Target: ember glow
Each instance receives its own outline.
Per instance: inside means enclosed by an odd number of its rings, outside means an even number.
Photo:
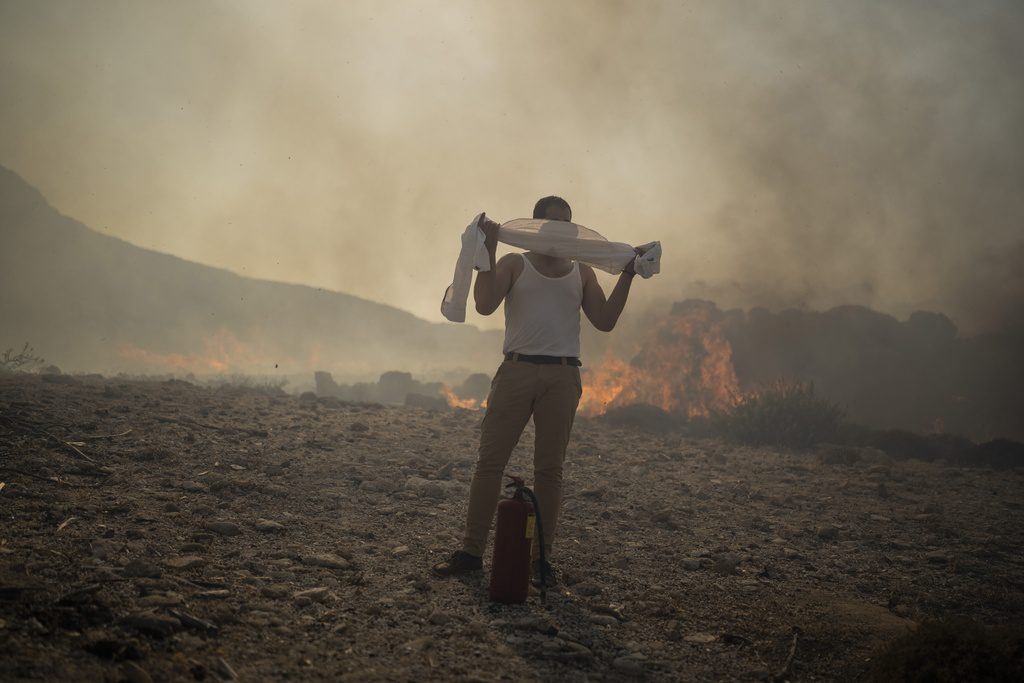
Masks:
[[[275,359],[246,343],[230,332],[223,329],[203,339],[200,351],[183,353],[177,352],[166,353],[144,348],[130,343],[122,343],[117,350],[120,358],[128,364],[141,366],[151,371],[211,374],[230,372],[252,372],[262,369],[268,370],[282,364],[282,358]],[[303,361],[302,367],[310,366],[308,360],[316,361],[316,357]],[[320,355],[316,351],[313,356]]]
[[[733,404],[741,393],[732,363],[732,349],[711,304],[694,303],[683,308],[678,308],[657,323],[639,345],[638,351],[628,363],[612,355],[607,356],[592,370],[584,370],[583,392],[578,413],[584,416],[602,415],[611,408],[639,403],[655,405],[669,412],[692,417],[708,415],[711,410],[725,408]]]

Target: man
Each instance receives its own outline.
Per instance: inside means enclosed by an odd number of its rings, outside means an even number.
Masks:
[[[503,471],[531,415],[535,424],[534,485],[545,535],[545,557],[550,558],[561,502],[563,462],[582,388],[579,362],[580,308],[599,331],[612,331],[625,305],[635,271],[631,260],[607,299],[591,266],[534,252],[507,254],[495,263],[498,225],[482,216],[480,226],[485,234],[491,269],[477,274],[473,291],[476,310],[483,315],[491,315],[504,300],[506,326],[504,348],[505,359],[493,379],[483,422],[477,462],[471,485],[463,548],[433,568],[437,575],[448,576],[482,569],[482,558],[501,489]],[[571,208],[563,198],[551,196],[538,200],[532,217],[555,221],[571,221]],[[551,581],[554,576],[549,565],[544,571]],[[539,574],[538,560],[534,562],[534,576]],[[533,556],[538,557],[536,541]]]

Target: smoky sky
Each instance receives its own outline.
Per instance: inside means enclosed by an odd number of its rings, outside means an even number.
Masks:
[[[0,9],[0,163],[20,173],[64,213],[130,242],[247,275],[334,289],[393,305],[434,321],[451,275],[462,227],[483,209],[498,220],[529,216],[535,199],[554,192],[571,201],[575,220],[621,242],[663,241],[663,274],[635,286],[635,297],[652,301],[705,295],[725,306],[827,307],[843,303],[863,304],[901,316],[920,308],[945,312],[966,332],[989,330],[1024,312],[1024,279],[1020,264],[1024,218],[1024,80],[1024,7],[1016,2],[494,2],[44,2],[5,0]],[[469,322],[490,327],[501,321],[471,315]]]

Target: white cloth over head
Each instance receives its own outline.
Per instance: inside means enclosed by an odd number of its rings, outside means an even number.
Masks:
[[[497,236],[498,241],[512,246],[547,255],[575,260],[612,274],[619,274],[632,261],[637,274],[646,279],[660,272],[661,246],[657,241],[641,245],[642,255],[638,255],[632,246],[619,242],[610,242],[594,230],[570,222],[539,219],[515,219],[500,225]],[[478,214],[462,233],[462,245],[456,264],[453,283],[447,288],[441,304],[441,311],[445,318],[453,322],[464,322],[473,270],[490,271],[489,257],[485,244],[485,234],[478,224],[482,214]]]

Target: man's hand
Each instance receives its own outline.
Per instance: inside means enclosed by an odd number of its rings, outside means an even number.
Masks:
[[[649,250],[641,247],[634,247],[634,251],[636,255],[633,259],[631,259],[623,269],[623,272],[632,275],[636,275],[635,266],[635,258],[641,256]]]
[[[478,222],[477,226],[484,232],[487,242],[493,244],[497,242],[497,236],[499,227],[499,224],[487,218],[485,213],[482,213]]]

